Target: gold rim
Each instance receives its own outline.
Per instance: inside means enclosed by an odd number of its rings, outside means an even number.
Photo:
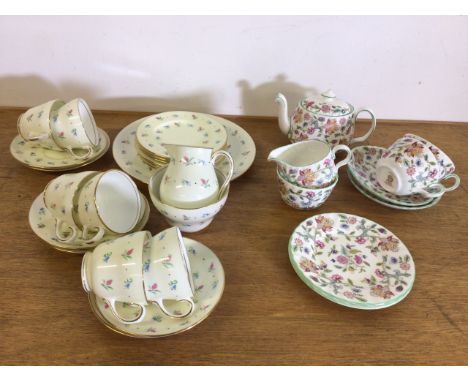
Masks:
[[[104,317],[97,306],[96,296],[93,292],[88,293],[88,300],[90,304],[91,311],[95,314],[96,318],[105,326],[109,329],[116,333],[130,337],[137,338],[159,338],[166,337],[182,333],[191,329],[198,325],[204,321],[214,312],[218,305],[221,300],[224,293],[225,285],[225,274],[221,262],[220,262],[223,279],[223,287],[220,294],[219,298],[209,313],[200,320],[196,322],[192,325],[174,332],[160,335],[155,334],[141,335],[129,333],[122,330],[116,327]]]
[[[98,151],[98,154],[94,157],[92,157],[88,160],[82,163],[73,164],[60,167],[46,167],[36,166],[30,165],[22,161],[18,160],[16,156],[13,155],[12,150],[10,145],[10,151],[16,160],[26,167],[29,168],[45,172],[58,172],[62,171],[71,170],[83,167],[96,161],[102,157],[108,150],[110,146],[110,139],[107,133],[103,129],[99,129],[102,134],[103,140],[105,140],[105,144],[102,151]]]

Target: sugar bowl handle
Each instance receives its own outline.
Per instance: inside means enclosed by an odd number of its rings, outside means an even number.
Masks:
[[[356,120],[358,115],[362,112],[367,112],[371,117],[371,126],[369,130],[368,130],[366,134],[360,137],[352,138],[350,142],[350,144],[356,143],[358,142],[362,142],[368,139],[371,134],[372,134],[376,127],[376,118],[372,110],[367,108],[359,108],[355,113],[353,117],[353,126],[355,126]]]
[[[213,154],[211,159],[211,163],[214,165],[218,157],[222,156],[226,158],[228,160],[229,164],[229,171],[223,184],[220,188],[219,192],[218,193],[218,198],[220,198],[224,193],[229,184],[231,179],[233,175],[234,167],[234,162],[231,156],[228,152],[221,150],[214,153]]]

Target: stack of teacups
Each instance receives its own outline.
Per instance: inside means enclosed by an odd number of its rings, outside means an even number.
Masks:
[[[88,252],[84,255],[82,263],[82,281],[84,290],[105,300],[116,319],[125,324],[132,324],[140,322],[144,319],[148,305],[156,304],[164,314],[174,318],[181,318],[189,316],[194,310],[195,304],[193,299],[194,293],[193,281],[186,249],[182,237],[178,228],[172,227],[152,237],[150,232],[142,231],[121,237],[101,244],[95,248],[93,252]],[[134,317],[126,317],[119,312],[119,303],[129,304],[141,307]]]
[[[47,150],[64,151],[68,151],[74,158],[85,160],[91,156],[99,143],[99,133],[92,114],[87,104],[83,99],[78,98],[66,103],[61,100],[53,100],[30,109],[19,116],[17,124],[18,131],[21,137],[27,141],[35,141]]]
[[[383,153],[376,166],[376,174],[379,184],[387,191],[396,195],[404,195],[421,194],[424,196],[433,198],[442,196],[446,192],[454,190],[459,186],[460,180],[458,175],[454,174],[455,166],[452,160],[441,150],[430,142],[418,136],[411,134],[406,134],[395,142]],[[454,184],[449,187],[444,186],[441,182],[449,179],[454,179]]]
[[[201,230],[210,224],[214,217],[225,204],[233,171],[234,164],[230,154],[222,150],[215,152],[210,148],[169,145],[164,145],[171,158],[169,165],[158,169],[149,182],[149,190],[150,196],[155,206],[166,218],[169,223],[178,227],[183,231],[194,232]],[[218,157],[225,157],[230,164],[228,177],[215,169],[214,164]]]
[[[325,202],[338,182],[338,169],[349,162],[351,154],[350,147],[343,145],[338,145],[331,148],[329,144],[319,140],[310,140],[295,143],[275,149],[269,155],[268,160],[277,162],[277,176],[282,200],[291,207],[299,209],[310,209],[317,208]],[[345,151],[347,154],[346,158],[335,164],[335,153],[339,151]]]
[[[49,182],[45,188],[43,195],[45,205],[55,219],[55,232],[57,241],[73,245],[73,244],[84,243],[92,245],[99,243],[105,235],[116,236],[125,234],[133,230],[143,214],[144,205],[142,201],[142,197],[136,185],[128,175],[119,170],[110,170],[105,172],[87,171],[78,173],[61,175]]]

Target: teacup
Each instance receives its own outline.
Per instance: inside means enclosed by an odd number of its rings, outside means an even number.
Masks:
[[[339,168],[348,163],[351,158],[351,151],[349,147],[345,145],[337,145],[332,148],[325,142],[318,140],[309,140],[295,143],[278,148],[270,152],[268,160],[277,162],[277,169],[282,178],[288,182],[299,187],[308,188],[321,188],[326,187],[332,184],[337,176]],[[335,164],[335,154],[339,151],[345,151],[347,154],[345,158],[339,162]]]
[[[180,318],[186,317],[192,313],[195,305],[193,300],[194,290],[193,282],[187,253],[179,228],[173,227],[163,231],[157,235],[155,235],[151,241],[151,250],[144,252],[144,260],[143,273],[146,297],[147,301],[155,302],[165,314],[171,317]],[[171,311],[167,305],[176,303],[176,309]]]
[[[18,118],[17,125],[18,132],[23,139],[27,141],[37,141],[42,147],[53,150],[59,151],[63,151],[62,147],[58,146],[53,137],[51,126],[51,117],[57,110],[65,104],[65,102],[61,100],[53,100],[29,109]]]
[[[52,130],[58,145],[70,152],[71,155],[78,159],[86,159],[92,154],[94,149],[99,144],[99,135],[94,118],[87,104],[83,99],[77,98],[67,103],[58,109],[52,118]],[[82,151],[85,150],[85,154],[80,154],[78,150]]]
[[[281,198],[288,205],[296,209],[307,210],[317,208],[324,204],[334,189],[338,181],[338,176],[334,179],[332,183],[326,187],[315,189],[300,187],[289,182],[282,177],[277,170],[277,176]]]
[[[143,285],[143,275],[142,271],[143,263],[143,252],[148,250],[151,238],[150,231],[140,231],[100,244],[91,252],[85,253],[82,262],[81,274],[83,287],[86,292],[92,292],[97,296],[105,300],[115,317],[124,324],[131,324],[141,322],[145,317],[147,302]],[[116,306],[117,302],[140,306],[140,313],[134,318],[129,320],[119,315]]]
[[[385,190],[396,195],[409,195],[418,193],[431,198],[438,197],[457,188],[460,182],[458,175],[452,173],[455,168],[452,161],[440,150],[435,146],[424,140],[416,136],[404,136],[393,143],[383,154],[376,165],[376,176],[379,183]],[[449,187],[445,187],[441,182],[449,179],[454,179],[454,184]],[[438,158],[433,154],[439,151]]]
[[[90,231],[98,231],[93,240],[99,240],[105,233],[116,234],[124,234],[130,232],[138,222],[141,212],[142,205],[139,191],[137,187],[130,177],[120,170],[110,170],[92,177],[81,189],[78,199],[77,208],[77,219],[83,231],[83,239],[86,240]]]
[[[55,233],[58,240],[64,242],[69,243],[75,241],[78,235],[79,229],[74,217],[78,191],[86,181],[99,173],[95,171],[86,171],[81,173],[69,174],[65,174],[58,177],[49,182],[45,188],[43,195],[44,203],[47,208],[56,219]],[[68,235],[63,235],[63,231],[71,231]],[[88,241],[94,241],[94,237]],[[64,230],[64,225],[66,226]]]

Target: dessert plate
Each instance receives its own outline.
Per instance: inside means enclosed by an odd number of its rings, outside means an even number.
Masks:
[[[431,207],[438,203],[440,201],[441,197],[436,198],[432,198],[427,204],[412,206],[406,206],[392,203],[385,200],[379,198],[362,187],[354,178],[349,168],[347,172],[351,183],[359,192],[368,198],[377,203],[394,209],[411,211],[415,210],[419,210]]]
[[[146,314],[143,321],[137,324],[123,324],[116,319],[105,302],[91,293],[88,296],[91,308],[98,320],[111,330],[124,335],[141,338],[157,338],[177,334],[190,329],[199,324],[209,316],[222,297],[225,281],[223,267],[217,256],[206,246],[192,239],[183,238],[187,249],[195,287],[194,300],[195,304],[194,313],[188,317],[181,319],[176,319],[166,316],[157,305],[151,304],[147,306]],[[118,304],[119,313],[123,316],[128,315],[129,318],[139,313],[139,308],[126,304]]]
[[[328,213],[313,216],[305,220],[294,230],[289,242],[289,255],[292,266],[303,282],[320,295],[338,304],[359,309],[379,309],[391,306],[405,298],[412,288],[415,276],[415,265],[410,253],[402,241],[387,229],[372,221],[362,217],[341,213]]]
[[[209,115],[205,114],[180,111],[161,113],[147,117],[137,126],[137,142],[147,151],[159,157],[163,157],[168,158],[169,156],[163,144],[178,144],[188,146],[209,147],[216,151],[220,150],[225,146],[227,139],[226,131],[219,122],[214,119]]]
[[[57,239],[55,232],[55,219],[53,216],[45,206],[42,192],[36,198],[31,206],[29,213],[29,223],[34,233],[41,239],[56,249],[64,252],[75,253],[83,253],[97,246],[100,243],[115,238],[115,235],[106,234],[97,244],[90,245],[85,243],[79,243],[69,244],[61,242]],[[132,231],[140,231],[145,226],[149,219],[150,207],[148,200],[141,192],[140,194],[144,202],[145,209],[142,216],[136,226]]]
[[[51,172],[70,170],[82,167],[91,163],[99,159],[106,153],[110,146],[110,140],[108,135],[103,129],[98,129],[99,133],[99,142],[98,147],[89,158],[82,160],[75,158],[66,151],[56,151],[43,148],[36,142],[26,141],[17,135],[10,145],[10,151],[14,158],[27,167],[37,170]]]
[[[130,124],[121,130],[113,141],[113,155],[116,162],[121,169],[131,176],[147,184],[152,175],[155,173],[156,169],[146,164],[137,152],[136,143],[136,132],[137,128],[145,118],[143,118]],[[210,117],[217,120],[224,126],[227,133],[227,144],[224,149],[231,154],[234,161],[234,172],[232,180],[237,178],[244,174],[250,167],[255,159],[256,151],[255,143],[249,134],[242,128],[234,123],[220,117],[212,116]],[[220,169],[225,176],[228,175],[229,165],[228,161],[221,161],[216,164],[216,168]]]
[[[385,189],[381,187],[377,180],[376,173],[376,165],[386,148],[384,148],[373,146],[360,146],[352,149],[352,156],[350,161],[348,164],[348,169],[354,177],[354,181],[371,194],[380,199],[391,203],[410,207],[426,205],[431,202],[433,198],[429,198],[418,194],[403,196],[395,195],[386,191]]]

